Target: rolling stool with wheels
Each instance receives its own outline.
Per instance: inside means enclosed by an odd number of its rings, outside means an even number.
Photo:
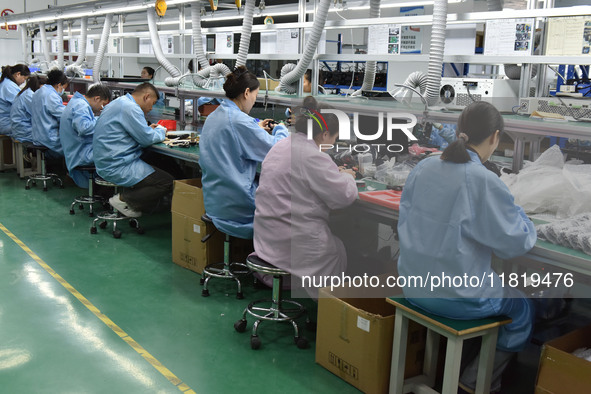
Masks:
[[[304,337],[300,335],[298,326],[296,320],[307,313],[305,307],[295,301],[282,298],[282,289],[283,277],[290,274],[289,273],[274,266],[256,256],[252,255],[247,258],[247,265],[250,270],[263,274],[273,275],[272,299],[262,299],[251,302],[244,311],[242,318],[235,323],[234,327],[237,332],[243,332],[246,330],[247,322],[246,318],[247,314],[257,319],[253,325],[251,340],[251,348],[255,350],[260,348],[261,342],[257,334],[258,327],[262,321],[290,322],[295,330],[294,341],[298,348],[303,349],[308,347],[308,340]],[[306,324],[311,328],[311,322],[307,316]],[[262,307],[261,304],[270,305],[269,307]],[[288,307],[284,306],[288,303]]]
[[[123,220],[128,220],[131,227],[136,229],[137,233],[141,235],[145,233],[144,229],[141,227],[137,218],[131,218],[123,215],[112,206],[110,211],[106,211],[99,213],[93,221],[92,227],[90,229],[90,234],[97,234],[96,223],[101,220],[103,221],[98,226],[103,229],[107,227],[107,221],[113,221],[113,238],[121,238],[121,231],[117,229],[117,222]],[[102,186],[113,187],[115,196],[118,193],[116,184],[107,181],[101,178],[95,178],[95,183]]]
[[[71,205],[70,214],[72,215],[76,214],[74,208],[76,204],[79,204],[79,208],[81,211],[84,207],[84,203],[89,205],[89,216],[92,217],[94,216],[93,209],[93,204],[98,203],[104,204],[105,201],[103,197],[94,194],[94,184],[96,173],[96,168],[93,166],[77,166],[74,170],[83,171],[90,173],[90,177],[88,183],[88,195],[77,196]]]
[[[46,169],[45,152],[50,149],[42,145],[26,144],[27,150],[34,150],[36,153],[38,163],[41,162],[41,172],[36,174],[29,175],[24,189],[29,190],[30,188],[30,182],[32,181],[33,185],[36,186],[36,181],[43,181],[43,191],[47,191],[47,181],[51,180],[54,185],[59,181],[60,188],[64,188],[62,181],[57,174],[51,173],[46,173]]]
[[[511,319],[505,316],[499,316],[487,318],[470,320],[459,320],[446,318],[429,313],[414,305],[404,298],[398,297],[392,297],[385,300],[396,307],[389,393],[426,392],[437,392],[429,388],[434,385],[436,376],[440,335],[446,337],[447,343],[443,381],[442,394],[456,394],[458,389],[463,341],[471,338],[482,337],[479,359],[477,381],[475,393],[488,393],[490,389],[499,326],[510,323]],[[408,328],[409,319],[427,328],[427,336],[423,374],[404,380],[404,374]]]
[[[230,235],[224,233],[225,237],[224,246],[224,261],[219,263],[214,263],[207,266],[203,269],[202,276],[199,282],[203,285],[202,296],[206,297],[210,295],[207,286],[210,278],[231,279],[236,281],[238,286],[237,299],[244,299],[240,280],[236,275],[244,275],[250,273],[246,264],[235,262],[230,262]],[[205,243],[219,230],[215,227],[211,218],[206,213],[200,218],[204,223],[212,225],[215,229],[202,238],[201,242]]]

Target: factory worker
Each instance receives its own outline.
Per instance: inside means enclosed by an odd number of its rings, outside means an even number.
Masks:
[[[31,124],[32,99],[33,93],[37,91],[47,80],[46,76],[38,75],[34,75],[29,77],[25,86],[17,95],[12,104],[10,119],[11,119],[12,133],[13,138],[21,142],[32,142],[32,122]]]
[[[6,66],[2,67],[2,73],[0,79],[0,134],[5,135],[12,135],[12,130],[10,116],[12,104],[21,90],[20,86],[29,78],[30,71],[26,65],[20,64],[12,66]]]
[[[95,84],[89,87],[86,95],[76,92],[66,107],[63,113],[60,121],[59,136],[63,149],[67,168],[70,176],[78,186],[84,188],[88,187],[89,173],[85,171],[74,170],[79,166],[90,166],[94,165],[92,143],[97,119],[94,115],[100,113],[104,106],[108,104],[112,96],[110,89],[106,86],[101,84]]]
[[[93,151],[95,166],[99,175],[108,181],[124,187],[120,193],[112,197],[109,201],[113,207],[128,217],[140,217],[142,212],[152,211],[164,196],[172,192],[173,176],[158,168],[151,166],[140,159],[144,148],[156,143],[162,142],[165,138],[166,129],[159,127],[155,124],[148,126],[145,117],[159,97],[159,91],[151,84],[146,82],[138,85],[132,93],[118,98],[105,107],[96,124],[93,142]]]
[[[33,94],[32,103],[32,132],[32,136],[33,142],[37,145],[43,145],[51,150],[45,154],[47,158],[55,158],[64,156],[59,135],[59,124],[61,116],[65,108],[61,97],[68,84],[68,79],[61,70],[53,69],[47,73],[47,84],[43,85]]]
[[[497,147],[503,130],[503,119],[495,107],[488,103],[480,101],[466,107],[458,119],[458,139],[447,147],[442,155],[425,159],[415,167],[406,181],[401,200],[398,227],[400,250],[398,265],[399,274],[403,277],[440,275],[484,278],[487,282],[481,285],[444,286],[433,290],[410,286],[404,288],[404,295],[414,304],[432,313],[454,319],[472,319],[503,315],[510,316],[512,323],[500,327],[491,390],[500,390],[500,375],[513,353],[522,350],[528,342],[532,331],[534,311],[530,302],[521,292],[508,286],[503,287],[500,278],[491,267],[492,254],[504,259],[518,257],[528,252],[536,243],[536,230],[521,208],[514,204],[514,199],[506,185],[493,173],[483,166]],[[474,390],[478,368],[478,357],[465,368],[460,380],[461,388]]]
[[[264,260],[290,273],[296,277],[309,276],[340,275],[346,271],[347,258],[344,246],[341,240],[331,233],[328,222],[330,211],[347,207],[356,200],[358,193],[353,171],[339,169],[328,154],[321,151],[322,144],[334,145],[338,135],[338,121],[335,115],[323,114],[327,127],[320,127],[318,123],[313,122],[313,140],[307,137],[307,116],[314,111],[320,111],[315,99],[309,96],[297,110],[297,116],[294,133],[274,146],[263,161],[259,187],[256,192],[256,208],[254,222],[254,240],[255,254]],[[317,289],[307,289],[312,297],[317,297]]]
[[[148,67],[144,67],[141,72],[141,78],[148,79],[152,79],[154,78],[155,70],[151,67],[150,67],[146,66]]]
[[[239,238],[252,239],[255,204],[254,196],[258,183],[255,179],[258,163],[262,162],[266,155],[273,145],[288,135],[287,127],[277,124],[269,135],[269,119],[258,122],[248,115],[255,102],[260,85],[256,76],[242,66],[227,76],[223,87],[227,98],[216,110],[210,114],[204,124],[200,139],[200,156],[199,163],[202,169],[202,179],[205,209],[217,228],[226,233]]]
[[[165,107],[165,96],[163,92],[159,92],[159,96],[157,102],[153,106],[152,110],[146,115],[146,119],[151,123],[156,123],[162,118]],[[155,70],[151,67],[146,67],[142,68],[141,74],[141,78],[150,79],[152,84],[155,74]]]
[[[309,69],[305,72],[302,82],[303,80],[303,94],[307,94],[311,93],[311,78],[312,78],[310,69]],[[285,113],[285,115],[287,119],[291,119],[291,121],[293,121],[291,108],[286,108]]]

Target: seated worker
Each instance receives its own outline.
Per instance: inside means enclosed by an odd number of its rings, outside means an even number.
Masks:
[[[152,80],[154,78],[155,70],[151,67],[147,66],[143,68],[140,75],[141,75],[141,78],[148,79]]]
[[[223,87],[228,98],[213,112],[208,117],[204,124],[200,139],[200,156],[199,163],[202,169],[202,179],[205,209],[217,228],[232,236],[245,239],[252,239],[255,204],[254,196],[258,183],[255,179],[258,163],[262,162],[273,145],[288,135],[287,128],[283,125],[275,126],[270,134],[268,124],[271,119],[266,119],[258,123],[248,115],[255,102],[260,85],[256,76],[241,66],[228,75]]]
[[[303,85],[303,93],[306,94],[310,94],[311,92],[311,78],[312,78],[310,69],[308,69],[305,73],[302,81]],[[293,123],[295,121],[292,117],[292,113],[291,108],[287,108],[285,112],[286,117],[289,121],[289,123]]]
[[[164,93],[160,92],[157,102],[154,105],[151,111],[146,115],[146,119],[151,123],[156,123],[162,118],[163,112],[165,108],[165,97]],[[150,79],[152,84],[154,82],[153,79],[154,79],[155,71],[152,67],[146,67],[142,68],[141,74],[141,78]]]
[[[420,287],[403,287],[404,295],[414,304],[433,314],[460,320],[505,315],[512,318],[512,322],[499,328],[491,391],[499,391],[501,374],[513,354],[526,346],[532,332],[534,317],[533,307],[519,290],[507,286],[503,287],[500,279],[490,265],[493,253],[500,258],[509,259],[526,254],[535,244],[537,237],[533,223],[526,216],[522,208],[514,204],[514,198],[505,184],[483,165],[497,147],[504,127],[503,119],[495,106],[479,100],[465,108],[458,119],[457,140],[449,145],[440,156],[429,157],[419,162],[409,175],[402,193],[398,226],[400,253],[398,268],[399,276],[442,276],[442,271],[449,277],[479,276],[490,281],[483,286],[451,286],[441,287],[432,292]],[[478,369],[478,356],[464,370],[460,379],[460,387],[467,391],[474,390]]]
[[[15,99],[21,90],[20,86],[29,78],[30,71],[26,65],[20,64],[13,66],[6,66],[2,67],[2,73],[0,79],[0,135],[12,135],[12,129],[10,117],[11,109]]]
[[[298,112],[295,127],[296,132],[279,142],[270,150],[262,164],[260,183],[256,193],[256,208],[254,220],[254,246],[256,255],[269,263],[290,273],[299,280],[303,276],[341,275],[345,272],[347,265],[346,251],[342,241],[331,232],[328,221],[331,210],[345,208],[356,200],[358,193],[353,171],[338,168],[329,155],[320,150],[321,143],[334,145],[338,135],[338,121],[335,115],[329,114],[324,115],[328,129],[313,121],[313,139],[307,139],[307,114],[311,111],[319,111],[320,107],[314,98],[307,96]],[[316,298],[317,294],[315,289],[307,289],[310,295]]]
[[[30,77],[29,78],[25,86],[17,95],[12,104],[10,119],[11,119],[12,133],[13,138],[21,142],[32,142],[32,136],[31,109],[33,93],[37,91],[48,79],[42,75],[35,75]]]
[[[97,119],[94,114],[99,114],[105,105],[108,104],[112,96],[110,89],[106,86],[101,84],[95,84],[90,86],[85,96],[76,92],[66,107],[62,115],[60,122],[59,135],[65,157],[67,169],[70,176],[79,187],[84,188],[88,187],[88,181],[90,177],[88,172],[75,170],[79,166],[90,166],[94,165],[92,143]]]
[[[120,193],[112,197],[109,201],[113,207],[128,217],[140,217],[142,212],[148,212],[158,205],[161,198],[171,193],[173,182],[173,177],[165,171],[149,165],[140,159],[144,148],[165,140],[165,128],[156,128],[156,124],[148,126],[145,117],[159,97],[159,91],[149,82],[138,85],[132,93],[118,98],[109,104],[103,111],[96,124],[93,140],[93,151],[95,166],[99,175],[108,181],[125,187]]]
[[[32,115],[32,140],[37,145],[43,145],[51,150],[45,154],[47,158],[55,158],[64,156],[63,151],[59,137],[59,123],[65,107],[61,96],[68,85],[68,79],[62,71],[54,69],[47,73],[47,84],[43,85],[33,94],[31,108],[34,108]]]

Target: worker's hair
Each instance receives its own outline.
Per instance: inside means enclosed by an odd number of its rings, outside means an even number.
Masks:
[[[15,78],[14,80],[13,74],[19,73],[19,72],[24,76],[28,76],[30,75],[30,71],[28,67],[26,65],[22,64],[17,64],[13,66],[3,66],[2,69],[2,73],[0,78],[0,82],[2,82],[7,78],[16,83]]]
[[[147,66],[143,68],[143,69],[147,71],[147,73],[151,76],[150,79],[153,79],[154,77],[155,71],[152,67]]]
[[[94,97],[99,96],[101,100],[106,100],[111,101],[112,97],[112,95],[111,91],[106,85],[99,83],[90,86],[86,94],[87,97]]]
[[[159,98],[160,96],[158,89],[152,84],[148,82],[145,82],[140,84],[133,90],[132,94],[134,94],[138,93],[142,94],[148,90],[155,94],[156,98]]]
[[[468,145],[476,146],[487,139],[498,130],[502,133],[504,129],[504,122],[502,117],[498,110],[490,103],[482,101],[478,101],[471,104],[465,108],[459,116],[456,134],[458,138],[446,148],[441,156],[442,160],[458,163],[466,163],[470,161],[470,157],[466,147]],[[462,134],[468,137],[466,142],[466,138]]]
[[[245,92],[247,88],[251,91],[258,89],[260,87],[260,83],[255,75],[249,71],[245,66],[239,66],[231,73],[226,76],[226,81],[223,86],[226,96],[231,99],[235,99]]]
[[[326,104],[319,104],[312,96],[308,96],[303,101],[301,105],[295,108],[295,128],[296,132],[307,134],[308,132],[308,123],[311,123],[313,138],[321,134],[327,130],[332,137],[339,132],[338,119],[335,114],[325,113],[321,113],[321,109],[332,109],[334,108]]]
[[[311,83],[312,81],[312,71],[311,69],[307,69],[304,75],[304,76],[308,81],[309,82]]]
[[[18,94],[17,96],[21,95],[22,93],[28,89],[31,89],[32,92],[36,92],[41,86],[47,83],[47,79],[45,76],[41,75],[34,75],[30,77],[29,77],[25,86]]]
[[[63,71],[57,69],[53,69],[47,73],[47,84],[54,86],[60,84],[64,85],[68,84],[69,81]]]

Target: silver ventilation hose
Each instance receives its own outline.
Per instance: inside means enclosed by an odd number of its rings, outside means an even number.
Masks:
[[[180,77],[181,73],[175,66],[166,59],[162,51],[158,34],[155,16],[155,9],[149,8],[147,11],[148,26],[150,34],[151,41],[154,53],[159,63],[173,78]]]
[[[208,87],[211,78],[219,78],[224,77],[231,73],[231,71],[225,64],[221,63],[216,64],[205,68],[201,70],[197,73],[190,73],[188,72],[178,77],[169,77],[165,79],[165,84],[168,86],[178,86],[182,79],[189,77],[193,77],[193,82],[196,86],[204,88]]]
[[[41,48],[42,48],[44,57],[48,65],[51,60],[50,58],[50,54],[49,41],[48,43],[45,27],[45,22],[41,21],[39,25],[40,26],[40,30]]]
[[[320,0],[320,3],[316,11],[315,18],[309,40],[301,59],[293,70],[284,76],[281,77],[279,86],[275,90],[280,91],[292,94],[297,91],[297,83],[305,73],[313,57],[315,52],[328,15],[328,11],[331,1],[332,0]]]
[[[209,63],[206,58],[203,47],[201,29],[201,11],[200,0],[198,0],[191,3],[192,30],[193,44],[193,51],[199,63],[203,69],[209,66]],[[194,66],[194,71],[197,71],[197,67]]]
[[[110,29],[113,17],[113,14],[106,14],[103,29],[99,46],[95,59],[93,67],[93,81],[98,82],[100,81],[100,71],[102,62],[107,46],[109,38],[110,33]]]
[[[64,60],[63,31],[63,19],[59,19],[57,22],[57,38],[58,48],[57,59],[59,70],[63,71],[64,69]]]
[[[77,60],[74,64],[75,66],[79,66],[83,63],[85,56],[86,58],[87,35],[87,22],[88,18],[86,17],[82,17],[81,22],[81,34],[79,51]]]
[[[252,29],[253,19],[255,4],[255,0],[246,0],[245,11],[244,13],[242,29],[238,53],[236,62],[235,67],[244,66],[246,63],[250,41]]]
[[[19,27],[21,31],[21,43],[23,50],[23,59],[26,64],[28,64],[27,61],[28,63],[29,52],[27,42],[27,35],[28,31],[27,26],[26,24],[23,24]]]
[[[418,89],[421,94],[424,94],[427,86],[427,81],[428,77],[424,72],[416,71],[409,75],[402,85],[406,87],[414,89]],[[413,90],[400,87],[392,92],[392,96],[398,101],[409,104],[412,97]]]
[[[366,64],[364,78],[362,86],[358,91],[354,92],[351,96],[357,96],[362,94],[362,91],[372,90],[374,86],[376,70],[377,61],[367,61]],[[370,0],[370,11],[369,15],[371,19],[376,19],[380,17],[380,0]]]
[[[432,29],[429,56],[427,87],[426,93],[428,104],[433,105],[437,103],[439,99],[444,50],[445,42],[447,15],[447,0],[436,0],[434,4]]]

